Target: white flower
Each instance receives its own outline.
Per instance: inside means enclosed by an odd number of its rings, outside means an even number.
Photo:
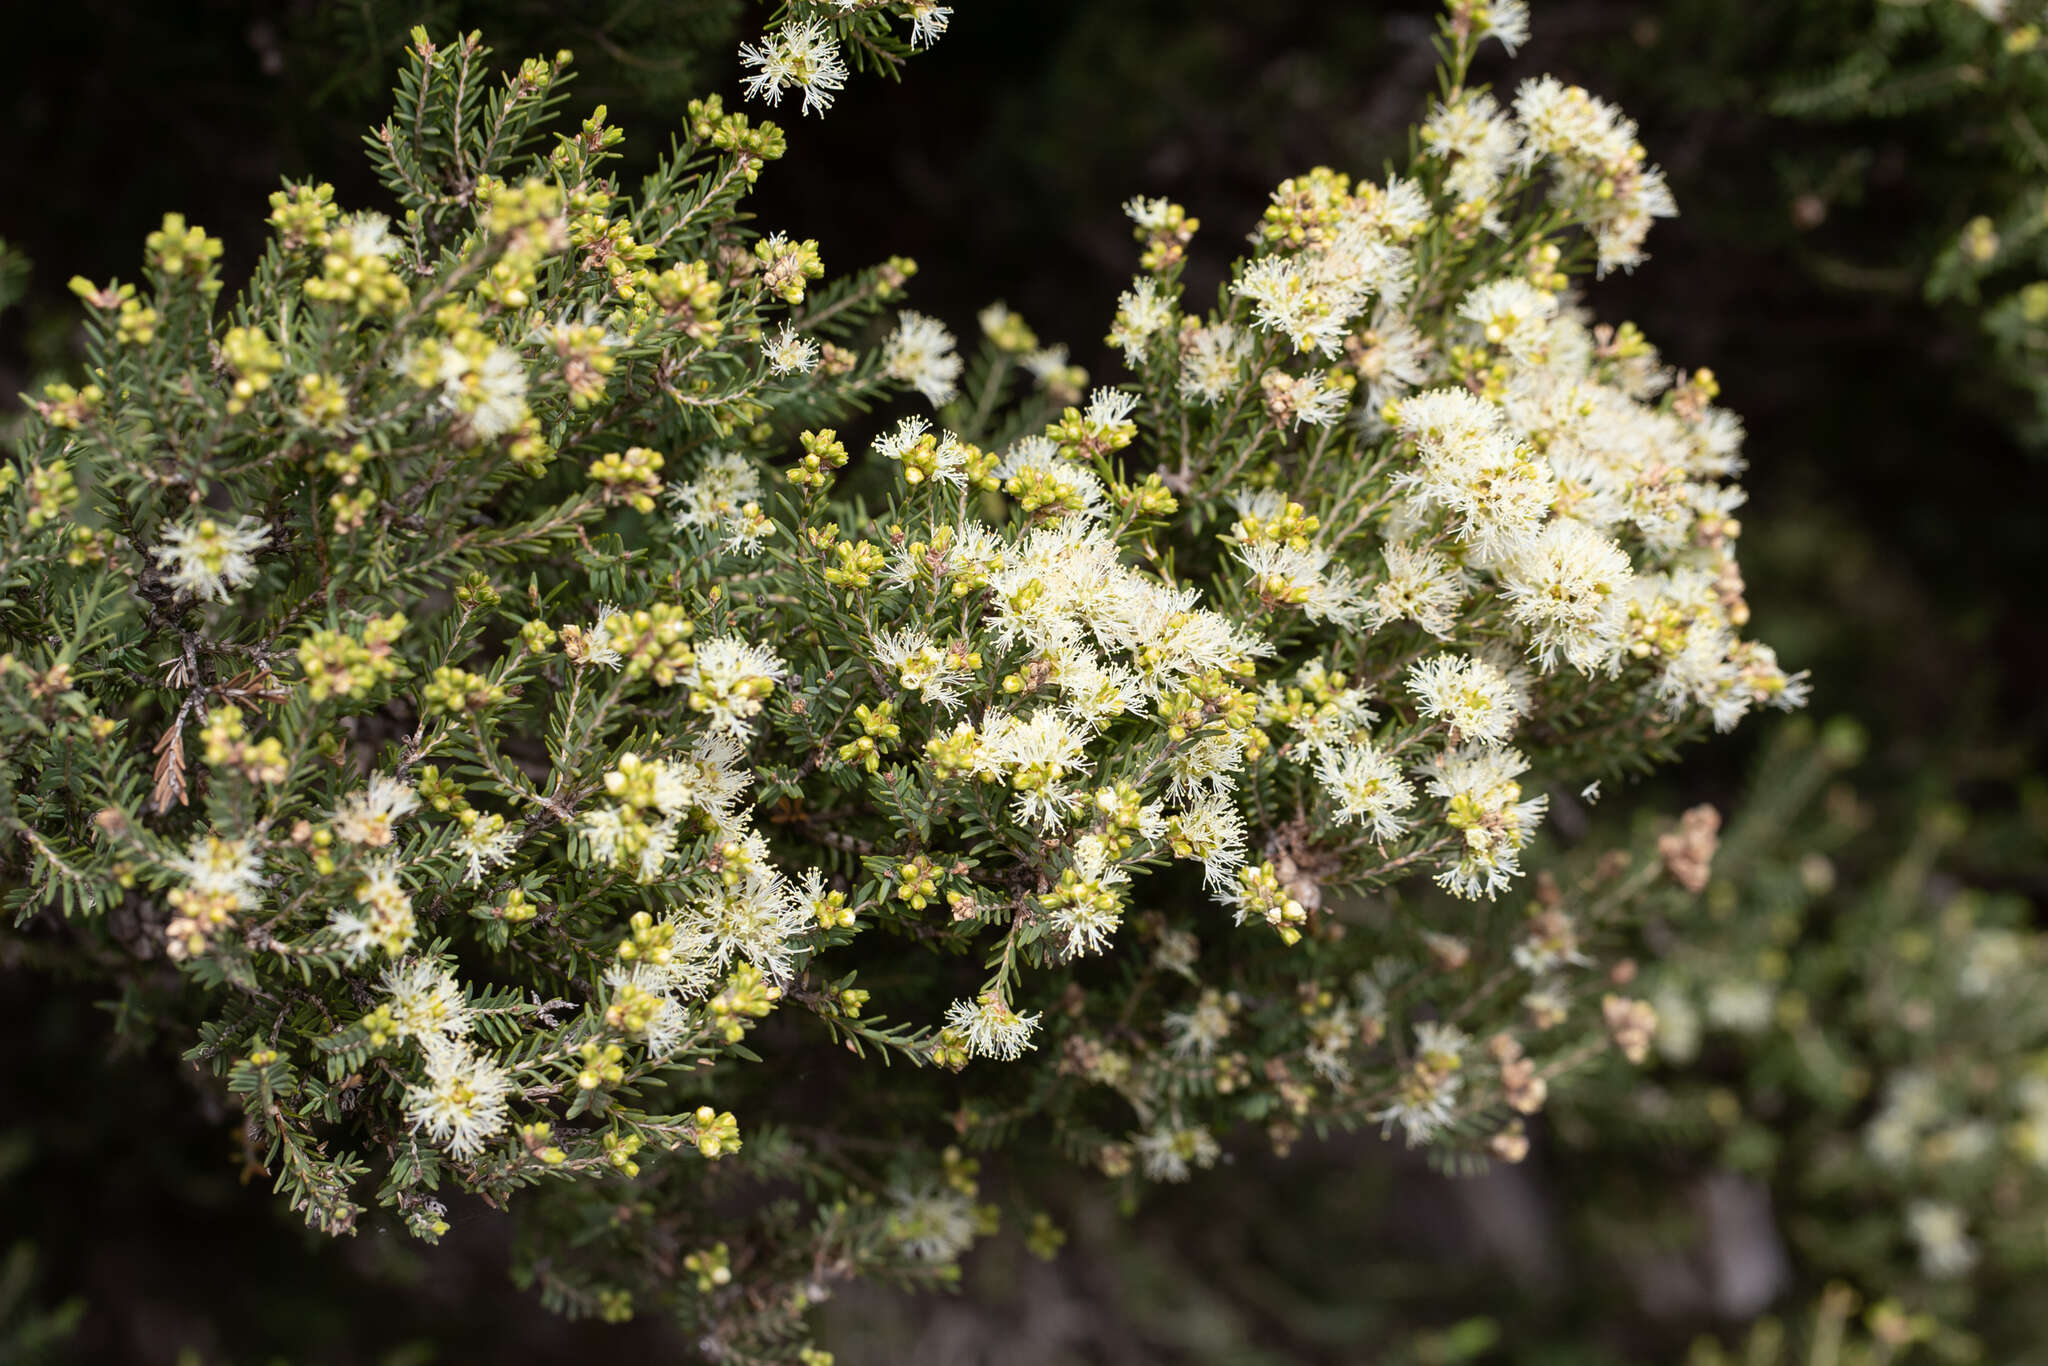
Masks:
[[[1463,837],[1458,859],[1436,877],[1436,882],[1460,898],[1493,898],[1520,874],[1519,853],[1547,810],[1547,794],[1523,801],[1517,777],[1527,769],[1527,762],[1517,750],[1469,744],[1434,757],[1426,769],[1431,793],[1445,801],[1447,823]]]
[[[1597,254],[1596,275],[1604,276],[1617,267],[1629,272],[1646,257],[1641,245],[1648,233],[1653,219],[1673,217],[1679,212],[1660,168],[1652,166],[1640,169],[1632,188],[1632,193],[1623,197],[1592,225]]]
[[[611,604],[601,604],[596,622],[585,634],[581,664],[618,670],[623,664],[623,655],[613,642],[609,627],[610,621],[623,618],[625,614]]]
[[[958,1033],[969,1055],[1008,1061],[1035,1047],[1031,1037],[1041,1018],[1041,1014],[1019,1015],[995,992],[984,992],[973,1002],[958,999],[949,1007],[946,1018],[947,1027]]]
[[[386,257],[397,253],[400,244],[389,230],[390,221],[387,215],[373,211],[363,211],[345,218],[337,226],[348,240],[348,254],[358,257]]]
[[[1114,889],[1129,881],[1129,873],[1118,865],[1110,845],[1098,834],[1090,833],[1075,841],[1072,863],[1061,875],[1057,903],[1048,912],[1048,920],[1065,939],[1066,951],[1071,955],[1102,952],[1120,926],[1123,907],[1122,894]]]
[[[2022,1115],[2016,1124],[2015,1145],[2025,1152],[2036,1167],[2048,1169],[2048,1077],[2036,1076],[2021,1077],[2014,1085],[2014,1099]]]
[[[1516,967],[1540,979],[1568,968],[1591,966],[1592,960],[1580,951],[1577,927],[1571,916],[1562,910],[1554,908],[1531,916],[1523,936],[1512,948],[1511,957]]]
[[[1200,955],[1200,939],[1189,931],[1168,929],[1163,932],[1152,961],[1162,969],[1172,972],[1193,982],[1197,980],[1193,968]]]
[[[1316,1073],[1328,1081],[1341,1083],[1350,1080],[1354,1072],[1347,1055],[1357,1038],[1357,1027],[1354,1017],[1349,1011],[1337,1010],[1322,1015],[1312,1020],[1309,1026],[1311,1041],[1304,1050],[1304,1057]]]
[[[1205,1061],[1212,1057],[1216,1049],[1233,1031],[1234,1020],[1222,994],[1212,988],[1203,991],[1195,1006],[1187,1010],[1166,1012],[1162,1019],[1169,1037],[1169,1050],[1177,1057],[1192,1056]]]
[[[1391,175],[1384,188],[1372,195],[1370,186],[1361,186],[1360,195],[1364,202],[1363,211],[1373,226],[1396,241],[1407,242],[1422,234],[1432,222],[1434,215],[1429,196],[1416,181]]]
[[[822,113],[831,106],[835,93],[842,89],[849,71],[828,28],[817,19],[786,23],[773,34],[765,36],[760,47],[742,43],[739,53],[743,66],[754,70],[746,81],[745,92],[748,98],[763,98],[772,106],[778,106],[785,87],[795,86],[803,92],[802,113]]]
[[[679,911],[659,922],[672,936],[667,953],[639,959],[629,971],[618,966],[607,970],[604,979],[613,990],[630,981],[641,990],[670,997],[647,1031],[647,1052],[668,1053],[676,1041],[676,1031],[688,1027],[688,1017],[680,1008],[680,1003],[709,996],[724,975],[704,925],[687,911]]]
[[[930,1186],[896,1192],[885,1230],[912,1258],[929,1263],[952,1262],[971,1247],[978,1232],[978,1219],[972,1199],[956,1191]]]
[[[1055,710],[1043,707],[1024,719],[1007,712],[991,711],[982,718],[983,759],[991,769],[1034,778],[1055,779],[1088,767],[1085,732]]]
[[[1122,349],[1126,364],[1134,369],[1141,367],[1148,344],[1153,337],[1172,328],[1177,315],[1173,298],[1160,295],[1156,280],[1149,276],[1134,278],[1133,287],[1119,295],[1118,310],[1106,342]]]
[[[698,738],[688,759],[665,762],[656,787],[656,802],[665,813],[676,814],[689,807],[703,812],[722,826],[732,820],[735,807],[751,784],[753,772],[746,766],[744,749],[738,738],[728,734],[710,733]]]
[[[905,482],[914,485],[924,482],[927,478],[959,485],[964,484],[966,451],[958,437],[950,431],[941,431],[928,450],[923,448],[931,425],[921,417],[909,416],[900,420],[896,428],[875,439],[872,449],[881,457],[905,463]]]
[[[364,788],[352,793],[337,806],[332,817],[332,827],[335,834],[349,843],[375,848],[390,844],[398,821],[418,808],[419,800],[413,786],[382,773],[372,775]]]
[[[1336,819],[1341,823],[1359,821],[1377,841],[1397,837],[1409,824],[1400,814],[1414,804],[1415,792],[1394,761],[1369,744],[1335,746],[1320,753],[1315,770],[1317,780],[1336,804]]]
[[[622,1033],[630,1027],[641,1038],[650,1059],[665,1057],[682,1041],[690,1026],[690,1013],[672,993],[685,984],[680,979],[688,976],[692,995],[701,995],[715,975],[708,963],[687,959],[697,971],[687,974],[682,967],[686,959],[671,952],[666,963],[639,962],[608,968],[604,980],[612,996],[606,1015],[631,992],[658,997],[658,1003],[642,1021],[621,1020]]]
[[[1326,357],[1335,355],[1340,348],[1351,319],[1363,308],[1369,295],[1361,281],[1351,280],[1320,289],[1297,258],[1274,255],[1261,258],[1245,268],[1232,291],[1253,303],[1258,326],[1287,337],[1297,351],[1317,351]]]
[[[1168,227],[1172,203],[1165,197],[1150,198],[1134,197],[1121,205],[1123,213],[1140,228],[1150,231],[1159,230]]]
[[[1375,584],[1368,619],[1374,627],[1406,619],[1439,638],[1448,638],[1454,629],[1456,613],[1468,588],[1465,575],[1443,554],[1427,547],[1414,548],[1398,543],[1388,543],[1382,550],[1385,577]]]
[[[1022,501],[1027,512],[1075,513],[1097,517],[1106,515],[1105,495],[1100,479],[1086,466],[1060,458],[1057,445],[1043,434],[1023,437],[1005,454],[996,472],[1007,490]]]
[[[335,908],[328,913],[328,925],[335,942],[349,966],[358,965],[378,947],[380,940],[378,928],[366,914],[344,908]],[[405,942],[409,945],[411,938],[409,933]]]
[[[935,409],[954,398],[963,364],[952,333],[939,321],[913,310],[899,311],[898,326],[882,346],[882,368],[887,375],[918,390]]]
[[[1462,1084],[1461,1055],[1470,1040],[1455,1027],[1431,1021],[1415,1026],[1416,1054],[1394,1102],[1370,1117],[1383,1123],[1383,1135],[1397,1125],[1403,1130],[1406,1146],[1413,1147],[1431,1141],[1451,1120]]]
[[[758,501],[764,491],[756,465],[741,454],[713,450],[691,479],[670,484],[665,494],[676,509],[674,524],[678,529],[691,528],[707,529],[728,526],[737,518],[746,504]]]
[[[1268,412],[1279,421],[1291,414],[1293,425],[1332,427],[1346,413],[1351,400],[1351,390],[1331,383],[1325,374],[1314,371],[1296,377],[1273,369],[1261,377]]]
[[[794,886],[768,862],[766,846],[758,834],[750,834],[740,843],[747,848],[748,871],[736,886],[722,887],[707,900],[683,912],[679,918],[720,971],[736,957],[745,959],[773,981],[787,981],[793,972],[795,954],[803,948],[816,920]]]
[[[1140,1159],[1144,1176],[1155,1181],[1177,1183],[1187,1181],[1194,1167],[1206,1169],[1213,1166],[1221,1153],[1220,1146],[1205,1126],[1164,1125],[1149,1132],[1133,1136],[1133,1143]]]
[[[1576,521],[1563,520],[1551,522],[1508,563],[1501,577],[1512,618],[1527,630],[1531,653],[1547,671],[1561,657],[1584,674],[1608,667],[1617,659],[1624,625],[1625,592],[1633,571],[1627,556],[1616,543]]]
[[[1451,163],[1447,186],[1465,204],[1487,204],[1494,199],[1504,173],[1516,162],[1521,145],[1520,131],[1501,111],[1496,101],[1488,93],[1467,91],[1451,104],[1436,104],[1420,133],[1424,154]],[[1482,222],[1490,231],[1505,231],[1496,211],[1489,209]]]
[[[1447,1067],[1453,1065],[1471,1043],[1470,1037],[1454,1025],[1438,1021],[1425,1021],[1414,1026],[1417,1053],[1422,1060],[1434,1066]]]
[[[1241,813],[1232,797],[1209,786],[1192,793],[1191,799],[1168,820],[1167,839],[1176,856],[1200,860],[1204,865],[1204,883],[1211,891],[1234,885],[1237,872],[1245,863],[1247,833]]]
[[[1706,998],[1705,1011],[1708,1022],[1715,1027],[1750,1035],[1762,1034],[1772,1025],[1776,994],[1766,983],[1752,980],[1720,980],[1711,985]]]
[[[953,10],[949,7],[939,5],[933,0],[907,0],[907,7],[912,20],[910,44],[913,50],[921,46],[928,48],[947,31]]]
[[[1636,126],[1615,107],[1579,87],[1565,85],[1552,75],[1525,79],[1517,89],[1514,103],[1515,115],[1522,128],[1525,146],[1521,159],[1528,165],[1543,156],[1611,165],[1630,159],[1630,148],[1635,142]]]
[[[1690,996],[1675,986],[1667,985],[1655,992],[1651,1002],[1657,1018],[1655,1040],[1659,1055],[1672,1062],[1682,1065],[1691,1063],[1699,1054],[1703,1022]],[[1522,949],[1516,949],[1518,965]]]
[[[508,827],[505,817],[499,814],[477,812],[468,822],[463,832],[453,843],[452,850],[467,861],[465,880],[470,886],[480,883],[487,867],[501,867],[510,863],[519,841],[517,833]]]
[[[1202,792],[1227,793],[1235,789],[1236,775],[1243,765],[1243,747],[1234,737],[1219,733],[1207,733],[1178,749],[1168,758],[1168,798],[1177,803],[1194,803]]]
[[[491,1060],[456,1044],[428,1050],[424,1061],[427,1082],[406,1087],[404,1110],[412,1130],[425,1129],[429,1139],[460,1159],[477,1156],[492,1137],[504,1130],[509,1121],[507,1100],[512,1090],[511,1075]]]
[[[1550,334],[1549,324],[1558,315],[1557,297],[1518,278],[1503,278],[1481,284],[1468,291],[1459,305],[1459,316],[1479,326],[1486,343],[1502,347],[1519,360],[1533,360]]]
[[[923,701],[950,709],[957,707],[962,687],[973,678],[965,646],[942,649],[924,632],[913,629],[900,632],[878,632],[873,641],[875,659],[896,675],[899,684],[906,690],[915,690]]]
[[[175,588],[194,597],[227,602],[230,590],[246,584],[256,573],[253,554],[269,543],[271,528],[244,515],[229,526],[206,516],[171,527],[164,534],[164,541],[151,552]]]
[[[1251,574],[1253,590],[1267,601],[1297,606],[1312,620],[1348,626],[1363,618],[1367,606],[1363,591],[1346,566],[1334,560],[1332,552],[1314,545],[1302,546],[1281,542],[1264,541],[1238,547],[1235,553]]]
[[[599,861],[616,868],[637,835],[627,824],[625,811],[615,806],[602,806],[583,812],[577,826],[591,846],[593,854]]]
[[[1074,644],[1089,635],[1101,649],[1128,652],[1142,688],[1149,696],[1171,690],[1181,679],[1217,668],[1235,668],[1250,658],[1271,652],[1269,644],[1229,619],[1198,607],[1198,590],[1168,586],[1122,565],[1115,541],[1090,519],[1067,517],[1033,529],[1015,553],[988,578],[994,597],[993,625],[1002,644],[1024,641],[1043,653]]]
[[[1956,978],[1959,992],[1966,997],[1981,998],[1992,995],[2005,985],[2020,979],[2028,964],[2028,941],[2009,929],[1987,928],[1975,932],[1971,937],[1962,968]]]
[[[241,910],[253,910],[258,904],[258,892],[267,883],[261,872],[262,860],[255,852],[255,841],[250,836],[227,840],[213,833],[194,838],[184,855],[168,858],[166,866],[183,877],[188,887],[197,892],[230,900]]]
[[[787,667],[772,649],[726,635],[705,642],[695,650],[693,666],[686,679],[691,709],[710,714],[712,729],[743,737],[750,732],[749,719],[759,714],[774,685],[787,675]]]
[[[792,325],[786,322],[774,337],[762,340],[761,350],[772,374],[780,376],[796,373],[809,374],[818,364],[819,350],[817,343],[798,334]]]
[[[1261,722],[1268,722],[1286,717],[1285,723],[1309,750],[1320,753],[1348,745],[1370,742],[1369,727],[1378,719],[1365,689],[1339,685],[1342,675],[1333,675],[1319,659],[1305,665],[1296,673],[1297,696],[1319,696],[1327,699],[1306,711],[1290,705],[1290,695],[1296,689],[1283,689],[1277,681],[1269,682],[1263,691]]]
[[[1040,386],[1046,386],[1063,377],[1069,366],[1069,348],[1063,343],[1056,343],[1026,354],[1019,362]]]
[[[1884,1111],[1897,1114],[1911,1127],[1922,1128],[1932,1124],[1943,1115],[1945,1102],[1942,1096],[1940,1080],[1929,1071],[1915,1067],[1907,1067],[1895,1072],[1886,1083]]]
[[[1410,391],[1428,378],[1430,345],[1409,322],[1389,308],[1377,309],[1369,327],[1356,337],[1357,346],[1350,357],[1364,389],[1360,407],[1373,432],[1384,429],[1380,414],[1387,402]]]
[[[387,967],[379,981],[387,997],[385,1005],[395,1023],[399,1039],[420,1039],[425,1047],[431,1048],[468,1035],[471,1027],[471,1013],[459,983],[449,974],[428,961],[414,960]]]
[[[759,554],[766,542],[777,531],[777,524],[760,510],[759,504],[746,504],[726,525],[724,538],[719,543],[720,550],[751,556]]]
[[[1510,558],[1540,527],[1555,498],[1557,481],[1548,464],[1506,426],[1506,415],[1497,404],[1460,389],[1439,388],[1409,396],[1395,404],[1395,423],[1402,436],[1415,443],[1421,458],[1418,466],[1399,475],[1397,485],[1414,488],[1424,499],[1453,513],[1459,536],[1472,556],[1486,563]]]
[[[1905,1211],[1908,1234],[1917,1246],[1923,1273],[1934,1279],[1955,1279],[1968,1273],[1978,1262],[1978,1246],[1968,1237],[1966,1216],[1960,1208],[1947,1202],[1923,1199],[1910,1202]]]
[[[1073,956],[1103,952],[1122,923],[1122,908],[1120,903],[1085,900],[1065,903],[1047,912],[1048,922],[1058,936],[1062,937],[1066,952]]]
[[[469,432],[480,440],[492,440],[513,431],[529,414],[524,400],[527,384],[524,365],[518,353],[501,346],[494,347],[476,363],[457,346],[445,346],[439,373],[443,383],[440,404],[447,410],[466,416]]]
[[[1002,301],[994,301],[977,312],[977,321],[984,336],[992,340],[1000,339],[1015,326],[1028,334],[1029,328],[1023,325],[1022,319]]]
[[[1415,443],[1425,458],[1436,457],[1459,446],[1471,444],[1504,428],[1506,416],[1498,405],[1462,387],[1440,387],[1418,393],[1399,402],[1394,420],[1401,435]]]
[[[750,458],[727,451],[713,451],[691,477],[668,484],[668,503],[676,508],[675,529],[720,530],[726,534],[718,549],[753,554],[774,528],[774,523],[761,513],[762,478]]]
[[[892,587],[907,588],[917,584],[948,585],[956,599],[987,585],[990,576],[1001,568],[1009,549],[986,525],[966,519],[955,524],[935,526],[928,540],[908,540],[892,554],[883,577]]]
[[[1123,665],[1102,660],[1096,653],[1083,647],[1054,647],[1045,658],[1051,670],[1049,681],[1062,691],[1061,709],[1088,729],[1099,730],[1123,714],[1142,711],[1144,692],[1135,674]]]
[[[1240,330],[1225,321],[1184,331],[1180,336],[1181,366],[1178,389],[1183,398],[1214,404],[1233,392],[1241,381],[1244,364],[1250,352],[1250,341]]]
[[[1507,674],[1487,659],[1441,654],[1415,663],[1407,673],[1407,686],[1424,716],[1448,724],[1457,742],[1469,740],[1498,744],[1510,738],[1527,700]]]
[[[1728,731],[1755,705],[1766,703],[1788,710],[1804,705],[1809,690],[1805,673],[1787,676],[1777,664],[1774,652],[1761,643],[1737,641],[1730,629],[1717,624],[1711,629],[1695,629],[1678,656],[1670,661],[1659,684],[1660,694],[1668,698],[1685,698],[1708,709],[1717,730]]]
[[[1123,621],[1109,623],[1136,653],[1135,663],[1141,675],[1158,691],[1168,690],[1180,680],[1218,669],[1235,669],[1250,659],[1271,654],[1272,646],[1243,625],[1214,611],[1194,608],[1195,590],[1178,591],[1137,579],[1143,590],[1132,595],[1125,605],[1133,609]]]
[[[330,916],[330,924],[351,964],[357,963],[378,948],[394,959],[411,947],[417,929],[410,897],[398,875],[396,864],[386,859],[368,863],[353,894],[362,911],[335,910]]]
[[[1132,391],[1104,386],[1092,390],[1089,395],[1089,403],[1084,415],[1087,422],[1098,429],[1107,430],[1127,423],[1138,402],[1138,395]]]
[[[1572,210],[1593,234],[1597,250],[1597,274],[1604,276],[1617,266],[1629,270],[1643,258],[1642,243],[1654,219],[1676,215],[1676,206],[1660,169],[1644,162],[1634,123],[1612,106],[1577,87],[1567,87],[1551,76],[1525,81],[1518,89],[1514,106],[1526,140],[1518,159],[1525,168],[1549,158],[1555,179],[1551,199]]]
[[[1520,45],[1527,41],[1530,33],[1530,18],[1525,0],[1482,0],[1471,9],[1474,35],[1481,39],[1489,37],[1496,38],[1511,57]]]

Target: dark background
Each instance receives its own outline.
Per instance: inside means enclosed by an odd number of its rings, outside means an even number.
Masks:
[[[1938,783],[1995,808],[2037,767],[2047,646],[2036,612],[2048,464],[2011,436],[2013,401],[1991,377],[1971,319],[1922,304],[1907,264],[1952,230],[1968,154],[1940,118],[1802,125],[1761,112],[1774,80],[1822,57],[1825,36],[1861,6],[1587,2],[1537,6],[1535,40],[1511,66],[1491,47],[1480,72],[1506,83],[1547,69],[1623,103],[1670,177],[1683,216],[1653,233],[1649,263],[1592,291],[1602,317],[1635,319],[1674,363],[1711,366],[1749,430],[1744,555],[1757,634],[1814,677],[1817,714],[1853,713],[1870,729],[1878,779],[1903,793]],[[1121,373],[1101,338],[1137,255],[1118,204],[1133,194],[1172,196],[1202,220],[1188,299],[1212,292],[1275,181],[1319,163],[1373,175],[1403,147],[1432,87],[1431,10],[1419,5],[1220,0],[958,0],[953,32],[896,83],[858,76],[823,121],[782,109],[792,151],[763,176],[754,206],[764,224],[818,239],[834,271],[903,253],[921,262],[910,301],[969,337],[980,305],[1002,298],[1104,382]],[[503,63],[568,45],[579,54],[572,113],[603,101],[628,135],[629,170],[659,151],[688,94],[717,89],[739,105],[735,48],[766,12],[725,3],[335,5],[84,0],[44,9],[0,47],[0,109],[10,135],[0,175],[0,235],[35,263],[27,299],[0,316],[0,393],[13,394],[76,362],[70,275],[136,277],[143,237],[172,208],[225,239],[231,283],[261,251],[266,196],[283,177],[328,179],[348,208],[382,206],[358,139],[381,111],[408,23],[483,28]],[[399,1234],[369,1231],[339,1247],[303,1235],[257,1183],[240,1184],[234,1121],[172,1065],[174,1040],[104,1063],[109,1024],[90,983],[49,978],[18,943],[0,965],[0,1238],[33,1246],[41,1266],[0,1269],[0,1327],[82,1296],[72,1359],[170,1361],[187,1345],[211,1360],[403,1361],[552,1360],[595,1349],[670,1349],[658,1329],[561,1325],[503,1283],[501,1229],[479,1211],[457,1210],[450,1249],[429,1259]],[[1399,1181],[1400,1170],[1346,1147],[1216,1178],[1207,1198],[1356,1211],[1330,1249],[1366,1270],[1387,1247],[1410,1259],[1371,1274],[1467,1279],[1473,1304],[1502,1292],[1471,1266],[1473,1193]],[[1336,1360],[1285,1313],[1239,1300],[1207,1305],[1244,1352],[1218,1360]],[[1148,1240],[1202,1244],[1169,1210],[1120,1232],[1075,1205],[1081,1284],[1093,1259],[1142,1277]],[[1160,1290],[1132,1302],[1184,1308],[1135,1319],[1071,1360],[1190,1360],[1171,1332],[1190,1304]],[[1727,799],[1757,741],[1751,732],[1707,745],[1653,796]],[[1850,150],[1868,170],[1812,226],[1795,225],[1791,200]],[[862,1300],[861,1316],[931,1327],[962,1311]],[[1349,1331],[1367,1330],[1358,1305],[1322,1304]]]

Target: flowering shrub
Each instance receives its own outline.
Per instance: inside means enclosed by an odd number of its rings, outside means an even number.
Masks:
[[[1671,197],[1618,110],[1546,77],[1499,101],[1465,77],[1476,44],[1527,32],[1519,4],[1460,4],[1442,21],[1443,87],[1405,172],[1375,183],[1320,168],[1282,183],[1212,308],[1183,297],[1196,223],[1170,202],[1132,200],[1140,269],[1110,325],[1131,380],[1100,388],[998,304],[971,360],[942,321],[892,306],[915,268],[901,259],[828,281],[815,242],[754,229],[740,203],[785,136],[712,98],[691,103],[672,152],[631,196],[605,170],[622,135],[599,111],[546,144],[567,56],[490,79],[479,41],[416,42],[372,154],[399,215],[342,210],[325,184],[290,185],[272,197],[272,246],[223,314],[218,242],[173,213],[146,243],[144,284],[76,282],[93,340],[89,373],[40,396],[0,521],[0,824],[7,905],[80,943],[123,984],[126,1019],[176,1023],[244,1110],[249,1157],[316,1229],[351,1233],[374,1205],[433,1242],[453,1191],[520,1212],[521,1274],[564,1311],[616,1319],[663,1302],[730,1360],[808,1359],[802,1311],[848,1274],[932,1284],[997,1220],[967,1150],[1033,1143],[1128,1183],[1183,1180],[1247,1124],[1284,1149],[1306,1127],[1372,1124],[1455,1163],[1518,1159],[1550,1085],[1609,1044],[1641,1060],[1657,1023],[1620,960],[1645,889],[1688,895],[1684,852],[1508,903],[1553,787],[1646,767],[1758,706],[1797,707],[1804,687],[1750,640],[1736,553],[1741,431],[1706,371],[1673,371],[1634,327],[1592,323],[1572,281],[1634,266]],[[944,31],[942,7],[808,5],[742,53],[750,95],[820,113],[895,16],[921,47]],[[864,410],[900,392],[922,409],[856,439]],[[1024,1209],[1035,1248],[1059,1236]]]

